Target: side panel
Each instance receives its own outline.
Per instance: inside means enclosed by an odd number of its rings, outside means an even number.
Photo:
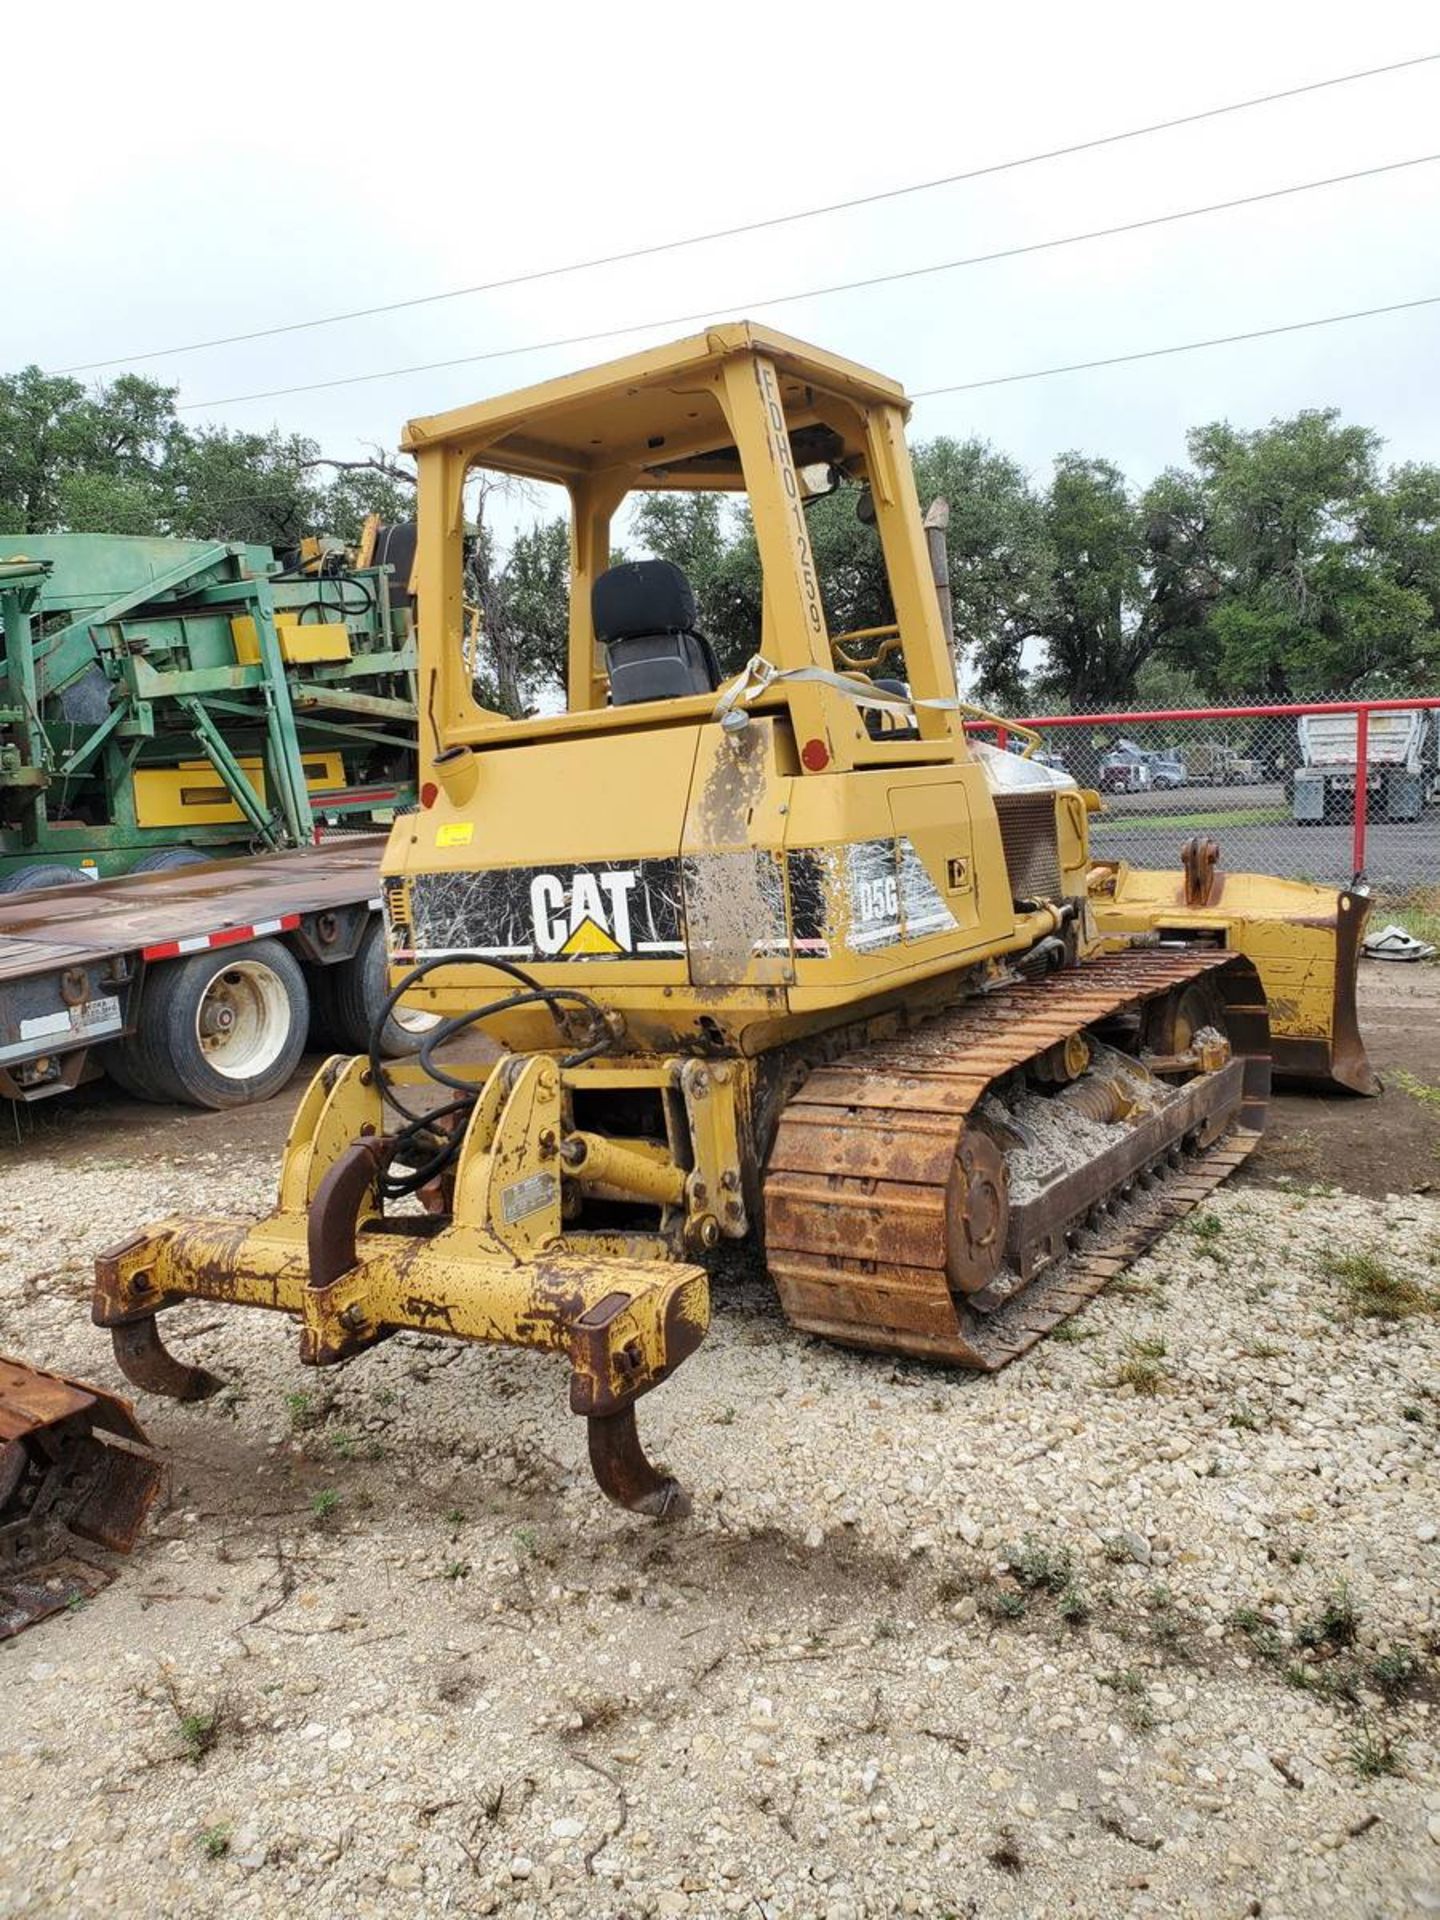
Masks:
[[[603,966],[606,985],[642,981],[663,987],[686,982],[680,879],[681,842],[696,747],[696,730],[673,728],[528,745],[522,750],[492,749],[479,755],[478,785],[462,809],[441,793],[433,806],[397,821],[386,857],[393,960],[399,965],[454,952],[476,952],[536,970],[539,978],[584,985],[575,975]],[[475,982],[455,979],[473,1003]]]

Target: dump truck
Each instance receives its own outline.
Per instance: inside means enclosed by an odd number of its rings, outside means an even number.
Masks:
[[[1213,842],[1192,842],[1176,870],[1148,872],[1091,857],[1086,793],[1035,758],[1036,737],[959,699],[940,516],[922,516],[905,441],[905,392],[882,374],[743,321],[409,425],[403,443],[417,462],[421,805],[393,826],[383,865],[391,984],[381,1015],[401,1005],[439,1017],[412,1060],[334,1056],[303,1095],[284,1154],[275,1211],[259,1221],[190,1214],[136,1227],[98,1258],[92,1311],[133,1385],[186,1400],[217,1384],[165,1348],[159,1317],[188,1298],[282,1311],[298,1322],[300,1361],[333,1366],[403,1329],[562,1354],[599,1487],[622,1507],[663,1518],[686,1508],[677,1478],[645,1455],[634,1409],[702,1344],[716,1251],[754,1241],[793,1328],[891,1356],[993,1371],[1027,1352],[1243,1162],[1261,1136],[1273,1062],[1325,1083],[1364,1076],[1352,991],[1364,897],[1220,871]],[[478,705],[466,653],[463,575],[464,490],[475,472],[558,484],[572,505],[568,669],[565,710],[513,719]],[[763,606],[748,663],[723,673],[682,569],[659,558],[611,562],[611,522],[629,495],[653,489],[724,491],[747,500],[763,573]],[[892,620],[836,633],[806,523],[807,502],[844,487],[884,558]],[[986,746],[972,723],[1026,739],[1025,756]]]
[[[1418,708],[1375,711],[1368,716],[1366,750],[1366,793],[1368,817],[1379,822],[1416,822],[1428,802],[1440,797],[1440,779],[1437,775],[1437,744],[1440,734],[1434,712]],[[1312,824],[1354,818],[1358,770],[1358,716],[1354,713],[1323,712],[1304,715],[1296,722],[1300,759],[1291,783],[1292,816],[1298,824]]]
[[[409,588],[411,531],[370,520],[357,550],[311,538],[290,554],[236,542],[70,534],[0,536],[0,894],[30,891],[248,851],[309,844],[319,823],[375,824],[414,800],[415,649]]]

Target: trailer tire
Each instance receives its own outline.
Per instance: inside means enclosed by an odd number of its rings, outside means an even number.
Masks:
[[[140,1049],[138,1033],[125,1036],[96,1050],[96,1057],[107,1075],[124,1092],[132,1098],[156,1104],[167,1104],[172,1096],[163,1091],[147,1070],[146,1060]]]
[[[164,849],[145,855],[129,869],[129,873],[140,873],[166,871],[199,864],[208,864],[211,856],[194,848],[177,847]]]
[[[384,928],[376,919],[366,931],[355,954],[348,960],[323,969],[321,1006],[325,1023],[339,1043],[357,1053],[369,1051],[371,1028],[389,991]],[[416,1052],[426,1034],[439,1022],[439,1016],[398,1010],[386,1019],[379,1050],[387,1057],[402,1057]]]
[[[31,892],[75,884],[83,878],[75,869],[55,864],[36,865],[16,869],[0,878],[0,895]]]
[[[302,966],[280,942],[262,940],[169,962],[157,972],[142,1003],[132,1058],[162,1098],[217,1111],[271,1098],[287,1084],[304,1051],[309,1025],[309,998]]]

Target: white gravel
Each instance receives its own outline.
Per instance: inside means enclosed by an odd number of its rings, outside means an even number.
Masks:
[[[1440,1203],[1291,1193],[1246,1183],[1216,1196],[1217,1235],[1179,1230],[1086,1313],[1080,1341],[1054,1342],[994,1380],[844,1353],[790,1332],[753,1272],[722,1280],[711,1339],[641,1411],[647,1441],[696,1494],[696,1518],[666,1531],[613,1512],[597,1496],[556,1363],[405,1337],[328,1376],[302,1371],[285,1321],[191,1305],[166,1320],[174,1345],[233,1381],[226,1397],[194,1409],[150,1401],[141,1410],[174,1469],[173,1503],[98,1599],[0,1648],[0,1914],[705,1916],[1018,1915],[1374,1916],[1440,1912],[1440,1779],[1434,1746],[1440,1320],[1354,1321],[1316,1261],[1330,1249],[1360,1249],[1426,1285],[1440,1285]],[[0,1348],[117,1385],[85,1304],[94,1250],[150,1217],[268,1207],[276,1167],[269,1143],[229,1146],[211,1121],[144,1162],[94,1136],[88,1156],[47,1138],[0,1156]],[[1360,1673],[1359,1707],[1286,1684],[1287,1642],[1343,1583],[1359,1613],[1358,1646],[1311,1667]],[[1014,1542],[1034,1579],[1037,1549],[1069,1557],[1088,1621],[1006,1572]],[[1422,1657],[1419,1691],[1389,1704],[1366,1672],[1401,1644]],[[1352,1749],[1390,1739],[1400,1774],[1357,1778]],[[1114,1381],[1136,1357],[1162,1372],[1153,1398]]]

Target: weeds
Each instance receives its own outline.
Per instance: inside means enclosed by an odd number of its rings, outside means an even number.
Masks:
[[[1432,1292],[1416,1282],[1396,1273],[1371,1253],[1324,1254],[1318,1264],[1326,1276],[1339,1282],[1345,1291],[1350,1312],[1356,1317],[1395,1322],[1408,1317],[1435,1313],[1440,1303]]]
[[[285,1394],[285,1404],[292,1431],[299,1432],[318,1424],[325,1416],[313,1393],[301,1390]]]
[[[1208,1212],[1191,1216],[1186,1225],[1191,1235],[1198,1244],[1197,1249],[1202,1256],[1218,1261],[1220,1257],[1219,1242],[1223,1233],[1222,1221],[1215,1215]]]
[[[1077,1318],[1073,1318],[1062,1322],[1048,1335],[1051,1340],[1078,1344],[1096,1337],[1098,1329]]]
[[[1405,1752],[1403,1741],[1374,1729],[1368,1720],[1362,1718],[1347,1746],[1347,1758],[1354,1773],[1361,1780],[1400,1776],[1403,1771]]]
[[[197,1837],[198,1843],[208,1859],[219,1860],[229,1853],[231,1843],[230,1839],[231,1829],[229,1823],[220,1822],[201,1830]]]
[[[1347,1586],[1342,1583],[1326,1597],[1319,1614],[1313,1619],[1301,1622],[1295,1629],[1295,1643],[1302,1648],[1316,1649],[1327,1647],[1335,1649],[1352,1647],[1355,1643],[1361,1616],[1351,1597]]]
[[[1155,1716],[1148,1703],[1144,1681],[1135,1670],[1129,1668],[1100,1673],[1096,1676],[1098,1684],[1116,1694],[1122,1716],[1133,1731],[1142,1732],[1151,1730],[1155,1724]]]
[[[180,1697],[173,1678],[167,1674],[163,1683],[166,1697],[174,1715],[184,1757],[197,1767],[218,1742],[223,1725],[224,1705],[223,1700],[210,1707],[187,1705]]]
[[[443,1577],[448,1581],[457,1583],[469,1577],[472,1570],[470,1562],[463,1560],[456,1560],[447,1564],[443,1570]]]
[[[1025,1588],[1057,1595],[1071,1584],[1073,1562],[1071,1552],[1067,1548],[1050,1549],[1026,1534],[1021,1546],[1007,1549],[1006,1558],[1013,1576]]]
[[[1158,1394],[1170,1377],[1161,1362],[1166,1352],[1165,1342],[1155,1337],[1130,1341],[1125,1359],[1121,1362],[1111,1383],[1114,1388],[1129,1387],[1138,1395],[1152,1397]]]
[[[714,1424],[727,1427],[734,1424],[737,1416],[735,1406],[727,1406],[717,1411],[712,1417]]]
[[[1089,1620],[1091,1613],[1090,1601],[1081,1590],[1073,1586],[1069,1586],[1058,1596],[1057,1609],[1060,1615],[1068,1624],[1077,1626],[1085,1624]]]
[[[467,1517],[464,1511],[458,1508],[451,1508],[444,1516],[445,1525],[456,1528],[465,1525]]]
[[[1421,1671],[1421,1661],[1412,1648],[1400,1644],[1372,1660],[1367,1667],[1367,1676],[1378,1692],[1392,1704],[1401,1698],[1418,1678]]]
[[[325,1488],[313,1493],[310,1502],[310,1511],[315,1522],[322,1525],[329,1520],[341,1503],[341,1496],[338,1490],[331,1488]]]
[[[1440,1109],[1440,1086],[1423,1081],[1404,1068],[1393,1070],[1390,1076],[1392,1083],[1412,1098],[1430,1107]]]

